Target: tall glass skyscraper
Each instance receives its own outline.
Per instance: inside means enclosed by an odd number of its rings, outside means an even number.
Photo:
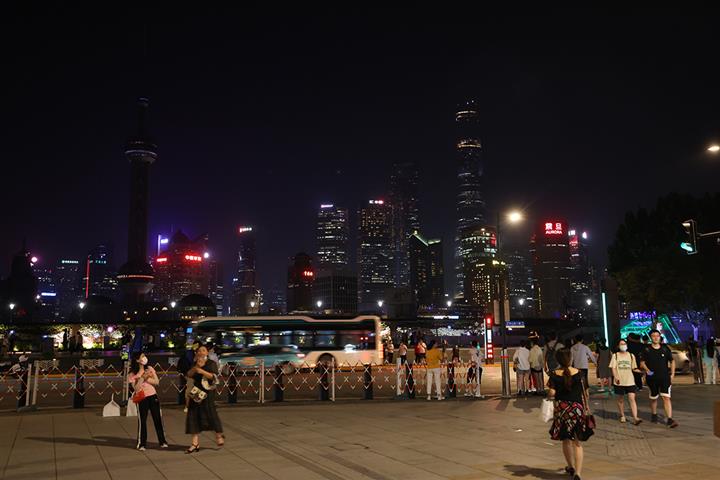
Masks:
[[[322,204],[319,209],[317,227],[317,242],[318,246],[317,255],[320,268],[326,268],[331,269],[345,267],[349,264],[348,257],[349,250],[348,246],[349,234],[348,209],[337,207],[331,204]]]
[[[244,315],[252,313],[258,313],[260,309],[260,293],[257,287],[256,266],[256,239],[253,227],[249,226],[242,226],[238,228],[239,241],[237,258],[237,270],[233,276],[232,287],[232,293],[233,299],[231,308],[231,312],[235,315]]]
[[[464,232],[484,225],[485,219],[485,203],[481,197],[480,183],[482,174],[481,151],[481,144],[479,134],[479,114],[475,101],[471,100],[460,105],[455,116],[457,131],[457,140],[456,147],[458,167],[457,220],[455,261],[457,284],[456,289],[458,296],[462,295],[464,282],[464,260],[461,245]]]
[[[383,200],[370,200],[367,206],[360,209],[358,222],[359,240],[358,251],[359,295],[360,311],[377,308],[377,302],[385,299],[386,290],[394,286],[395,272],[394,265],[394,250],[392,230],[392,206]]]
[[[394,258],[395,262],[394,269],[394,279],[397,287],[407,287],[410,283],[410,254],[409,249],[410,237],[416,232],[420,231],[420,226],[418,206],[418,188],[419,170],[416,162],[394,163],[390,181],[390,195],[389,199],[393,210],[393,228]]]

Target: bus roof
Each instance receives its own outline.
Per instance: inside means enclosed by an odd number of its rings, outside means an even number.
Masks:
[[[235,316],[209,317],[191,322],[191,325],[195,327],[218,327],[241,324],[258,324],[271,325],[275,323],[280,324],[292,325],[313,324],[321,325],[324,324],[355,324],[369,321],[376,322],[380,321],[379,316],[369,315],[364,315],[353,317],[336,317],[322,316],[294,315],[272,316],[253,315],[249,316]]]

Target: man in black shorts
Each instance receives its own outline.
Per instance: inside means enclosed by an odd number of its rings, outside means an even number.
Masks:
[[[650,391],[650,407],[652,415],[652,422],[658,422],[657,407],[657,402],[658,396],[662,397],[664,410],[667,418],[667,427],[674,428],[679,425],[672,417],[671,390],[672,381],[675,374],[675,363],[670,348],[666,345],[662,343],[662,337],[659,331],[655,329],[650,331],[651,344],[646,346],[641,353],[641,369],[645,371],[647,376],[647,384]]]

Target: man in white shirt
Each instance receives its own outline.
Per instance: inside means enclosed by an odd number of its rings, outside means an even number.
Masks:
[[[473,396],[476,398],[484,398],[481,393],[481,381],[483,369],[482,367],[483,357],[478,341],[473,341],[472,345],[470,365],[467,374],[467,380],[465,396]]]
[[[572,366],[582,372],[583,376],[585,389],[589,389],[588,378],[588,374],[589,362],[596,363],[595,357],[589,348],[583,342],[583,336],[579,334],[575,336],[576,343],[571,348]]]
[[[530,352],[527,347],[528,343],[526,340],[522,340],[518,349],[516,349],[513,358],[514,368],[516,372],[518,396],[527,395],[529,388],[530,366]]]
[[[529,360],[531,371],[531,375],[533,378],[534,383],[536,387],[536,395],[544,395],[544,377],[543,373],[545,361],[544,354],[537,338],[531,339],[531,347],[529,356]]]

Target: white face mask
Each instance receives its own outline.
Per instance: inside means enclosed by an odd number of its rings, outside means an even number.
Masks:
[[[138,363],[144,366],[147,365],[148,361],[147,357],[143,357],[139,359]]]
[[[628,348],[627,345],[621,345],[620,344],[619,349],[621,352],[626,352]]]

